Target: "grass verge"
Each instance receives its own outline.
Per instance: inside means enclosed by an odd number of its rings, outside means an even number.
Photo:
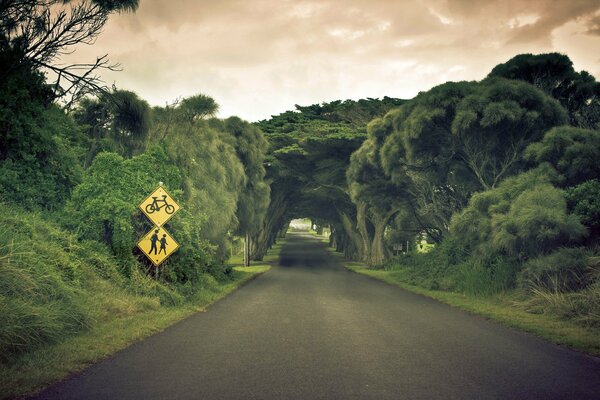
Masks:
[[[69,337],[63,341],[23,354],[10,364],[0,364],[0,399],[16,398],[36,392],[73,374],[83,370],[92,364],[107,357],[139,340],[162,331],[171,325],[197,312],[205,311],[207,307],[230,293],[245,283],[270,269],[270,263],[278,259],[281,243],[270,251],[263,262],[247,267],[234,266],[234,280],[220,286],[215,290],[208,290],[198,295],[195,302],[173,307],[161,307],[157,309],[146,310],[127,316],[118,316],[104,323],[95,325],[90,329],[79,334]]]
[[[502,294],[486,297],[469,296],[454,292],[431,290],[409,284],[402,281],[400,276],[394,274],[394,271],[376,270],[370,269],[362,263],[345,261],[340,254],[340,259],[347,269],[388,283],[402,288],[406,290],[432,298],[441,302],[501,323],[507,326],[519,329],[550,341],[590,355],[600,356],[600,330],[592,328],[586,328],[569,321],[563,320],[553,315],[541,314],[534,314],[526,311],[519,303],[518,295],[514,292],[506,292]]]

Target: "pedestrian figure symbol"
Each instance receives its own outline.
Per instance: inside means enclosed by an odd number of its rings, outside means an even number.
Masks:
[[[155,256],[157,253],[157,242],[159,241],[158,234],[159,230],[157,229],[156,229],[150,239],[151,243],[151,247],[149,252],[151,255],[154,251]],[[161,247],[162,249],[162,245],[161,243]]]
[[[163,252],[167,255],[166,250],[167,243],[166,234],[163,234],[163,236],[160,240],[160,249],[159,253]]]

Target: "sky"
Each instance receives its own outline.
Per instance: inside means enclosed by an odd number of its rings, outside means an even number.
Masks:
[[[213,97],[220,106],[219,118],[235,115],[250,121],[261,120],[294,108],[294,104],[307,105],[342,99],[379,98],[386,96],[408,99],[445,81],[479,80],[485,77],[494,66],[522,53],[560,52],[569,56],[577,70],[586,70],[598,79],[600,75],[600,0],[387,0],[141,0],[137,13],[112,15],[94,46],[78,47],[68,60],[87,61],[104,54],[121,65],[122,71],[101,73],[107,84],[133,91],[153,105],[163,106],[177,99],[201,93]]]

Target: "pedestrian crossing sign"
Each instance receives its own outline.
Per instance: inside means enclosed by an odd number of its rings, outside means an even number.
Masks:
[[[137,244],[137,246],[150,260],[155,266],[157,266],[164,262],[168,257],[178,249],[179,245],[163,227],[153,227]]]

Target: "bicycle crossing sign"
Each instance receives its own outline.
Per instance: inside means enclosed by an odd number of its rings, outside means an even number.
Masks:
[[[146,255],[155,266],[159,266],[162,263],[173,253],[178,249],[179,245],[163,227],[153,227],[137,244],[138,248]]]
[[[142,211],[156,226],[160,227],[166,223],[180,208],[180,207],[174,200],[170,194],[160,185],[156,190],[147,197],[139,206]]]

